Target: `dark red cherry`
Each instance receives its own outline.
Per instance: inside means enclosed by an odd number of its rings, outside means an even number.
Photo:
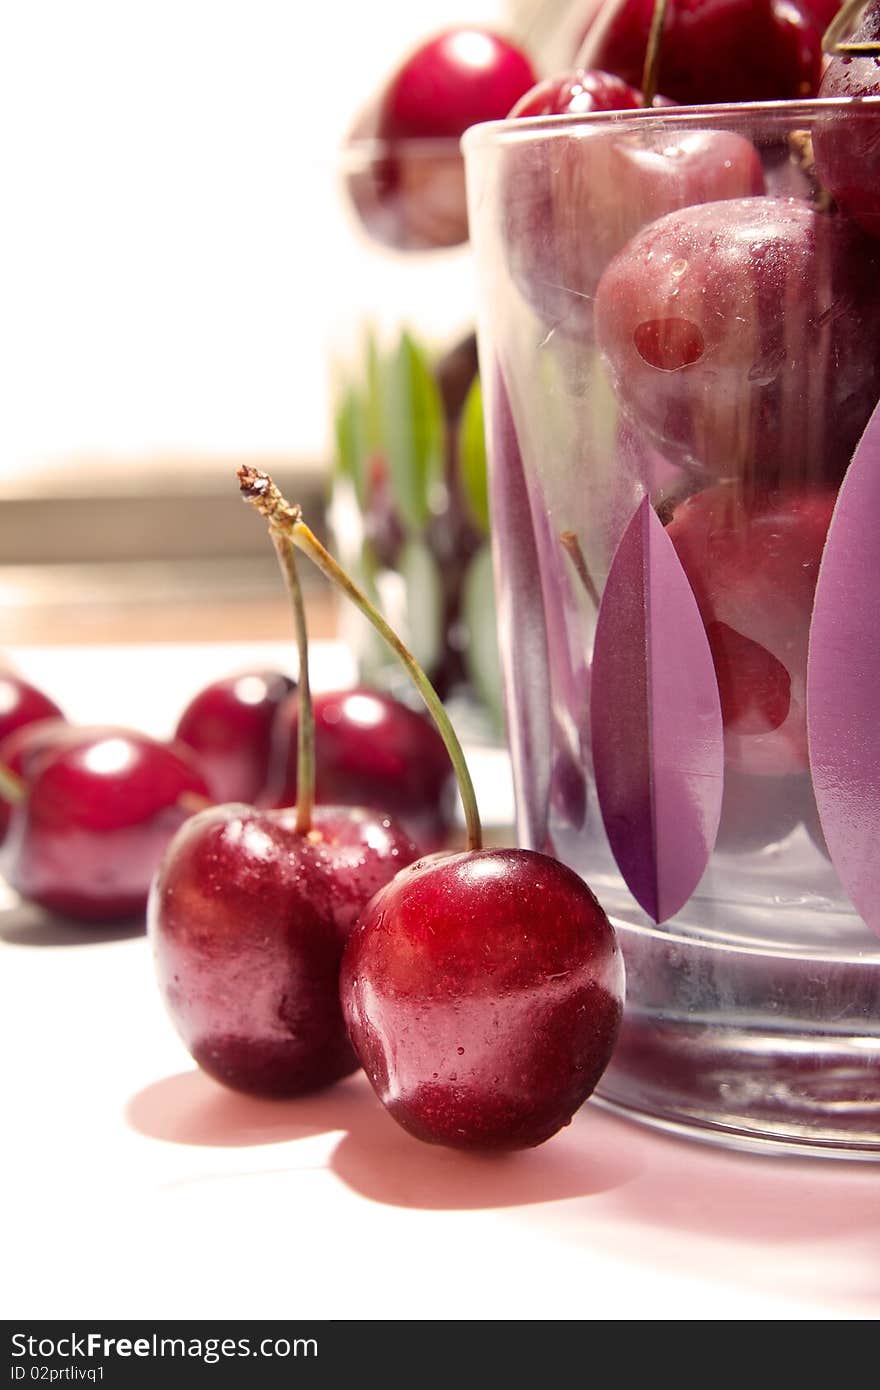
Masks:
[[[774,777],[807,770],[806,673],[808,639],[817,575],[836,495],[832,491],[771,496],[755,506],[745,506],[740,493],[732,485],[723,485],[693,495],[678,506],[666,528],[695,594],[708,637],[718,680],[724,726],[726,764],[740,773]]]
[[[360,115],[346,142],[342,160],[345,189],[361,223],[372,239],[393,249],[412,252],[454,247],[466,242],[468,234],[464,165],[457,140],[389,141],[379,135],[379,108],[374,104]]]
[[[520,96],[532,86],[536,76],[527,57],[511,42],[485,29],[461,28],[441,33],[416,49],[390,79],[379,100],[363,111],[349,137],[345,158],[346,185],[354,206],[371,237],[396,249],[413,251],[455,246],[467,240],[468,232],[464,164],[457,142],[464,130],[476,122],[503,118]]]
[[[264,791],[268,775],[274,720],[280,706],[297,684],[285,675],[272,671],[254,671],[218,680],[199,692],[187,706],[178,722],[175,737],[192,749],[213,798],[218,801],[253,801]]]
[[[309,833],[296,831],[294,810],[260,812],[240,804],[211,808],[193,817],[178,833],[162,863],[151,894],[148,921],[162,995],[178,1031],[198,1064],[222,1084],[257,1095],[290,1096],[324,1086],[354,1070],[358,1064],[348,1041],[339,1002],[339,965],[345,941],[367,899],[417,854],[415,846],[389,821],[361,810],[317,807]]]
[[[316,759],[316,800],[323,805],[368,806],[392,816],[424,851],[442,844],[452,823],[455,800],[454,773],[441,738],[427,718],[385,694],[364,687],[338,692],[325,692],[314,696]],[[296,800],[298,703],[295,694],[283,705],[279,721],[279,765],[283,767],[281,784],[270,790],[269,803],[280,807]]]
[[[54,718],[63,718],[62,712],[56,703],[34,686],[10,671],[0,671],[0,741],[18,727],[39,720]]]
[[[880,110],[854,105],[850,109],[834,112],[818,119],[813,131],[813,148],[818,175],[842,208],[872,236],[880,236]],[[851,57],[836,55],[830,61],[820,85],[819,97],[860,99],[880,96],[880,58],[871,56]],[[880,0],[872,0],[852,36],[851,42],[880,42]]]
[[[596,338],[607,364],[616,396],[631,421],[671,462],[699,466],[715,475],[742,478],[757,489],[838,484],[880,394],[880,355],[874,349],[880,335],[880,248],[845,219],[818,212],[796,199],[750,198],[703,204],[671,213],[645,229],[608,264],[596,294]]]
[[[340,988],[343,1009],[355,1051],[382,1103],[402,1126],[421,1140],[466,1149],[512,1149],[538,1145],[566,1125],[593,1089],[610,1058],[621,1017],[624,978],[621,958],[609,920],[583,881],[557,860],[529,851],[506,849],[431,857],[404,870],[373,898],[352,934],[343,959]]]
[[[134,731],[111,729],[87,731],[83,739],[76,733],[40,755],[30,773],[25,798],[13,807],[5,851],[7,877],[22,897],[65,916],[96,922],[125,920],[141,914],[145,907],[151,878],[167,844],[182,822],[208,795],[208,788],[183,747],[175,749]]]
[[[509,270],[518,288],[549,327],[585,339],[592,338],[595,290],[609,261],[645,226],[663,215],[692,204],[739,198],[764,191],[763,169],[756,150],[748,140],[733,132],[688,130],[672,131],[651,120],[619,128],[586,125],[525,142],[511,141],[504,151],[501,192],[504,242]],[[564,113],[581,101],[594,103],[591,110],[631,109],[641,105],[641,94],[605,73],[570,74],[555,90],[547,83],[547,99],[535,98],[538,105],[559,103]]]
[[[499,34],[480,28],[450,29],[418,47],[397,70],[385,89],[379,105],[378,136],[388,140],[458,139],[470,125],[506,117],[514,105],[535,83],[536,75],[529,59],[516,45]]]
[[[523,95],[510,111],[510,118],[531,117],[567,114],[573,115],[604,111],[618,111],[639,109],[645,104],[640,91],[613,74],[595,70],[577,69],[569,73],[544,79]]]
[[[681,104],[776,100],[814,96],[820,83],[822,25],[790,0],[669,0],[663,33],[658,74],[658,88]],[[578,59],[584,65],[615,73],[633,86],[641,81],[655,0],[622,0],[620,4],[608,5],[589,29]]]

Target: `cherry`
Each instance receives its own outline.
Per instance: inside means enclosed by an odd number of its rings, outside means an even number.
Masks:
[[[207,797],[207,788],[184,748],[174,749],[135,731],[109,728],[101,730],[73,731],[54,747],[44,748],[32,767],[22,800],[13,806],[7,843],[7,878],[23,897],[64,916],[98,922],[120,921],[135,917],[145,909],[151,877],[168,842],[186,816]]]
[[[300,662],[297,807],[263,811],[241,803],[216,807],[194,817],[174,838],[156,876],[148,910],[148,929],[153,945],[161,991],[173,1021],[198,1065],[225,1085],[258,1095],[293,1096],[324,1086],[353,1070],[358,1065],[347,1039],[338,996],[339,965],[346,937],[370,896],[418,853],[414,844],[387,818],[359,809],[314,806],[314,742],[305,614],[292,545],[280,528],[289,509],[270,481],[247,466],[238,471],[243,494],[266,516],[293,603]]]
[[[0,741],[18,727],[40,720],[51,718],[63,718],[62,712],[56,703],[34,686],[10,671],[0,671]]]
[[[752,143],[735,133],[720,131],[671,131],[635,122],[618,130],[602,127],[561,130],[544,141],[511,142],[504,153],[501,198],[506,257],[515,284],[547,324],[584,339],[592,336],[595,291],[606,265],[646,223],[691,204],[763,193],[764,183],[761,162]],[[577,111],[632,110],[642,105],[641,93],[605,73],[581,71],[539,86],[515,108],[514,115],[566,113]]]
[[[513,104],[533,85],[536,77],[526,54],[502,36],[480,28],[459,28],[443,32],[417,48],[395,72],[380,97],[359,117],[348,141],[347,180],[349,193],[364,225],[374,238],[397,249],[414,250],[454,246],[468,239],[464,168],[457,140],[471,124],[505,117]]]
[[[822,28],[811,15],[788,0],[669,0],[662,35],[658,79],[659,89],[678,102],[687,105],[810,97],[816,93],[820,81]],[[607,7],[589,29],[578,59],[583,65],[614,73],[633,86],[641,82],[655,0],[627,0]]]
[[[592,1090],[608,1063],[621,1019],[623,980],[621,957],[608,919],[584,882],[560,862],[535,852],[508,849],[432,857],[404,870],[372,900],[352,935],[342,960],[341,997],[352,1043],[376,1092],[392,1116],[417,1139],[469,1149],[509,1149],[538,1145],[566,1125]]]
[[[272,671],[254,671],[221,679],[210,684],[192,699],[179,719],[175,737],[192,749],[213,797],[218,801],[251,801],[265,789],[269,771],[273,726],[279,706],[295,687],[295,682],[283,674]]]
[[[324,1086],[356,1069],[357,1060],[349,1044],[338,999],[339,966],[345,940],[364,904],[400,867],[416,858],[416,848],[391,822],[358,810],[317,807],[307,833],[296,828],[294,810],[260,811],[242,804],[207,809],[189,820],[176,837],[158,872],[149,903],[148,924],[162,996],[182,1039],[200,1067],[224,1085],[258,1095],[292,1096]]]
[[[361,687],[350,690],[321,693],[314,698],[317,803],[371,807],[393,816],[423,850],[443,844],[452,823],[454,804],[454,772],[441,737],[422,715],[387,694]],[[277,807],[295,798],[297,777],[298,696],[291,696],[281,708],[278,727],[279,746],[287,755],[279,757],[283,781],[269,792],[268,803]]]
[[[596,335],[620,403],[634,425],[671,461],[769,488],[799,483],[838,484],[880,393],[880,357],[873,348],[880,334],[880,249],[844,219],[817,212],[795,199],[749,198],[700,205],[669,214],[645,229],[607,266],[596,294]]]
[[[436,692],[394,632],[304,524],[298,510],[286,506],[279,518],[285,533],[364,613],[402,661],[432,714],[458,777],[467,826],[467,852],[425,858],[397,875],[369,902],[344,951],[339,994],[353,1046],[381,1100],[400,1123],[422,1140],[471,1149],[519,1148],[542,1143],[566,1123],[592,1090],[610,1058],[621,1016],[623,985],[622,961],[609,920],[583,881],[556,860],[527,850],[482,850],[479,814],[462,750]],[[274,489],[269,479],[255,474],[252,486],[264,495]]]
[[[413,252],[455,247],[469,238],[463,163],[457,140],[388,141],[379,135],[379,108],[374,104],[360,115],[347,139],[343,156],[343,170],[347,195],[365,230],[374,241],[398,251]]]
[[[840,205],[857,223],[874,236],[880,236],[880,111],[856,107],[820,118],[814,127],[813,144],[817,173]],[[819,90],[820,97],[861,99],[880,96],[880,57],[835,55],[829,62]],[[852,36],[853,43],[880,43],[880,0],[872,0]]]
[[[394,74],[381,97],[377,134],[386,140],[458,139],[470,125],[505,117],[521,96],[533,86],[537,77],[528,58],[517,46],[499,34],[480,28],[460,28],[447,30],[419,46]]]
[[[573,71],[542,80],[522,96],[509,113],[510,118],[532,117],[567,114],[586,114],[601,111],[619,111],[640,109],[644,104],[641,92],[613,74],[594,70],[577,69]]]
[[[778,494],[748,506],[733,485],[723,484],[691,496],[677,507],[666,529],[692,587],[708,636],[718,680],[724,726],[726,764],[738,772],[772,777],[806,770],[808,763],[805,705],[807,644],[818,570],[835,500],[834,492]]]

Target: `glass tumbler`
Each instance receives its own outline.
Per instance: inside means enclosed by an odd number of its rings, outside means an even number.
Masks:
[[[628,1004],[620,1044],[597,1093],[603,1102],[649,1124],[738,1147],[877,1158],[880,1147],[880,645],[880,234],[870,153],[880,148],[880,104],[874,99],[686,108],[501,122],[473,128],[464,139],[478,290],[478,339],[489,455],[493,546],[505,694],[521,844],[558,855],[588,880],[619,930],[627,967]]]

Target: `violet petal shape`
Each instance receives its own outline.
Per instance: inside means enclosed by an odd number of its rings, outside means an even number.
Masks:
[[[519,840],[525,847],[544,852],[547,840],[552,752],[551,700],[547,634],[537,549],[523,463],[507,391],[499,368],[493,375],[488,437],[490,501],[498,615],[499,643],[502,661],[508,732],[517,804]]]
[[[615,552],[601,601],[594,648],[592,696],[592,741],[597,791],[606,832],[619,869],[636,900],[657,923],[670,918],[687,902],[704,872],[718,831],[723,787],[723,733],[719,693],[709,645],[692,590],[664,528],[646,497],[638,506]]]
[[[819,573],[811,627],[807,675],[807,715],[810,761],[818,813],[832,863],[854,906],[869,927],[880,935],[880,662],[880,408],[878,404],[855,451],[835,505]]]

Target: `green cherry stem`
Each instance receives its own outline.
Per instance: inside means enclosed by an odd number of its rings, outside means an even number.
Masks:
[[[295,830],[306,835],[312,828],[312,816],[315,799],[315,747],[314,716],[310,686],[307,621],[295,550],[290,531],[292,519],[299,515],[298,510],[291,508],[268,477],[247,466],[243,466],[237,471],[242,494],[266,519],[292,607],[299,661],[298,691],[297,792]]]
[[[443,740],[456,776],[466,821],[467,848],[472,851],[482,849],[482,833],[475,792],[460,743],[439,697],[415,658],[372,603],[330,554],[302,519],[301,509],[288,504],[269,477],[252,469],[240,469],[239,474],[242,490],[268,518],[273,531],[282,533],[319,568],[324,575],[346,595],[368,620],[394,652],[417,688]]]
[[[655,0],[648,40],[642,78],[642,89],[644,106],[648,108],[652,106],[657,92],[660,60],[668,0]]]
[[[26,784],[24,780],[4,764],[0,763],[0,799],[14,805],[23,800],[26,793]]]

